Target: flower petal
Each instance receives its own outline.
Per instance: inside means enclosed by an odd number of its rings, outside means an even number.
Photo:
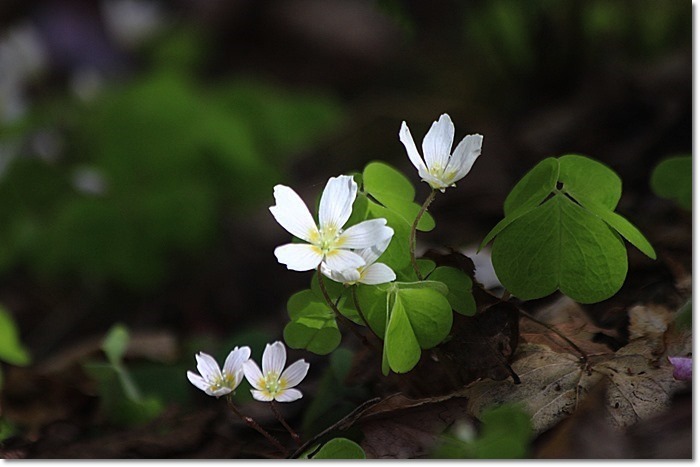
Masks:
[[[286,369],[282,374],[280,378],[280,381],[284,387],[289,388],[297,386],[306,376],[308,372],[310,365],[309,363],[302,359],[295,362]]]
[[[217,398],[224,395],[228,394],[232,392],[232,389],[228,387],[221,387],[221,388],[214,390],[210,389],[206,391],[209,395],[217,397]]]
[[[358,268],[365,265],[365,263],[361,256],[348,250],[335,249],[326,254],[325,261],[326,267],[333,271],[339,272],[341,273],[347,270],[357,269]]]
[[[243,362],[249,359],[251,351],[248,345],[240,348],[236,347],[233,351],[230,352],[225,361],[222,371],[228,375],[233,375],[237,385],[241,381],[237,378],[242,369]]]
[[[465,137],[457,146],[451,158],[445,171],[445,174],[455,174],[448,182],[453,183],[461,179],[467,175],[471,169],[474,163],[481,153],[483,136],[479,134],[473,134]]]
[[[359,280],[360,276],[359,270],[354,268],[344,271],[335,271],[330,269],[325,263],[321,263],[321,271],[323,275],[336,282],[344,284],[354,283],[355,281]]]
[[[362,249],[371,247],[393,236],[394,232],[392,228],[386,226],[386,219],[382,218],[366,220],[350,227],[341,234],[338,240],[338,244],[343,248],[356,249]]]
[[[262,373],[260,369],[255,361],[250,359],[243,362],[243,371],[246,379],[252,387],[256,389],[261,390],[265,389],[264,382],[264,378]]]
[[[444,170],[447,166],[450,156],[455,131],[454,126],[448,114],[442,114],[438,121],[434,122],[424,138],[422,146],[426,165],[429,171],[435,167]]]
[[[302,271],[306,271],[314,269],[320,264],[323,258],[323,253],[318,247],[308,244],[301,244],[292,243],[280,246],[275,249],[274,253],[280,263],[286,265],[288,270]]]
[[[382,255],[387,248],[391,241],[392,237],[391,236],[371,247],[363,249],[356,251],[365,261],[367,267],[368,266],[376,262],[378,258]]]
[[[302,398],[302,392],[296,389],[288,389],[283,391],[282,391],[275,396],[274,399],[279,402],[292,402]]]
[[[383,263],[375,263],[365,269],[362,274],[361,283],[369,285],[374,285],[386,283],[394,281],[396,279],[396,275],[390,267]]]
[[[272,372],[279,376],[284,369],[286,362],[286,350],[284,345],[279,340],[271,344],[267,344],[262,356],[262,371],[265,376]]]
[[[337,177],[333,177],[329,179],[322,193],[319,206],[319,223],[321,230],[328,229],[340,230],[348,220],[352,213],[352,206],[356,196],[358,187],[352,176],[342,175]]]
[[[403,121],[399,133],[399,139],[406,149],[409,159],[418,171],[420,177],[423,178],[428,174],[427,168],[418,151],[409,129],[405,121]]]
[[[188,380],[195,386],[201,390],[206,392],[209,388],[209,384],[199,375],[191,371],[187,371],[187,376]]]
[[[197,368],[200,374],[204,380],[210,381],[217,378],[221,378],[221,371],[218,364],[215,359],[211,356],[203,352],[199,352],[195,357],[197,364]]]
[[[252,389],[251,391],[253,398],[259,401],[268,402],[273,400],[273,398],[269,392],[265,391],[256,390]]]
[[[285,229],[294,236],[310,242],[315,235],[318,235],[318,229],[307,206],[295,191],[289,187],[282,185],[276,185],[274,188],[275,205],[269,208],[276,221]]]

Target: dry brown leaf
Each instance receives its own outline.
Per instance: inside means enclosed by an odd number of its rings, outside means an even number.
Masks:
[[[467,401],[462,397],[452,395],[414,400],[398,394],[389,397],[367,409],[354,425],[361,428],[365,436],[361,444],[368,458],[393,459],[416,458],[428,455],[434,447],[440,434],[450,425],[458,419],[467,418],[466,411]]]
[[[551,427],[560,420],[574,412],[577,406],[594,385],[603,378],[609,379],[609,387],[606,398],[606,419],[613,427],[625,427],[663,411],[667,405],[673,392],[683,385],[673,379],[671,365],[663,359],[653,358],[644,340],[636,340],[613,354],[591,358],[587,363],[572,354],[556,352],[543,345],[524,344],[519,350],[518,356],[511,366],[519,375],[523,384],[514,385],[509,381],[478,381],[460,393],[469,399],[468,412],[477,417],[486,408],[496,404],[508,403],[521,403],[530,414],[535,432],[540,433]]]
[[[602,333],[608,335],[606,331],[594,325],[591,320],[581,306],[566,296],[563,296],[548,306],[537,310],[536,319],[554,327],[565,335],[587,354],[607,353],[611,351],[610,347],[600,342],[594,342],[594,337]],[[520,321],[520,338],[526,342],[545,345],[554,351],[561,352],[572,352],[571,346],[554,332],[548,330],[541,325],[523,316]]]

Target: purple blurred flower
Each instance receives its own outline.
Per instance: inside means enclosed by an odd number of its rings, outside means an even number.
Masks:
[[[692,357],[668,357],[668,359],[674,368],[673,377],[678,380],[685,381],[692,381]]]

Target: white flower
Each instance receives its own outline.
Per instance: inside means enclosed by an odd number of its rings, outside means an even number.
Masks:
[[[298,390],[293,388],[299,384],[305,377],[310,365],[302,359],[297,361],[284,370],[286,359],[286,350],[282,342],[277,341],[272,344],[267,344],[262,357],[262,372],[254,360],[248,360],[242,365],[246,378],[253,388],[251,392],[255,400],[266,401],[291,402],[301,398],[303,394]]]
[[[357,186],[352,177],[343,175],[329,179],[321,196],[319,208],[319,226],[317,227],[309,210],[297,193],[287,186],[278,185],[273,188],[276,205],[269,208],[278,223],[294,236],[309,243],[291,243],[275,248],[275,255],[280,263],[285,264],[290,270],[303,271],[314,269],[323,261],[331,270],[340,271],[363,266],[366,260],[350,250],[370,247],[392,236],[394,231],[386,225],[386,219],[372,219],[361,222],[344,230],[342,228],[348,220],[352,212],[352,206],[357,193]]]
[[[405,121],[401,125],[399,137],[406,149],[410,160],[417,169],[422,180],[427,182],[433,189],[440,189],[443,193],[447,187],[453,187],[457,181],[467,175],[481,151],[483,136],[479,134],[467,135],[456,147],[453,154],[450,154],[454,138],[454,126],[448,114],[442,114],[438,121],[434,122],[423,140],[422,145],[425,163],[421,158]]]
[[[187,377],[191,383],[209,395],[217,397],[230,393],[236,389],[243,379],[243,363],[249,359],[251,351],[249,347],[245,346],[240,348],[236,347],[227,357],[222,371],[214,358],[206,353],[201,352],[195,356],[199,375],[191,371],[187,371]]]
[[[330,269],[323,264],[321,266],[321,272],[332,280],[348,285],[359,283],[370,285],[376,285],[394,281],[396,277],[395,273],[390,267],[383,263],[376,263],[377,259],[384,253],[392,238],[388,238],[382,242],[372,247],[355,251],[365,260],[365,265],[357,268],[348,269],[344,271],[335,271]]]

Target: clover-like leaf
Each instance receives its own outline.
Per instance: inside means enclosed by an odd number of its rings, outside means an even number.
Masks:
[[[486,236],[480,247],[494,239],[492,258],[497,276],[508,290],[521,299],[541,298],[559,289],[572,298],[583,303],[592,303],[608,298],[621,287],[627,272],[627,260],[626,251],[620,235],[653,260],[656,256],[653,248],[637,228],[614,210],[620,198],[622,182],[612,169],[590,158],[576,155],[566,155],[557,159],[549,158],[542,161],[518,182],[504,204],[505,217]]]
[[[445,284],[448,289],[447,298],[454,311],[467,316],[472,316],[477,312],[476,303],[471,291],[473,286],[471,278],[467,274],[460,270],[452,267],[442,266],[437,268],[430,274],[429,279],[435,281]]]
[[[310,290],[304,290],[291,296],[287,304],[288,312],[291,320],[286,326],[283,333],[285,341],[290,348],[305,349],[320,355],[331,353],[340,343],[341,337],[333,311]]]
[[[398,373],[404,373],[410,371],[417,363],[420,358],[421,349],[433,348],[446,338],[452,326],[452,309],[446,297],[438,291],[432,288],[407,288],[395,290],[390,294],[388,303],[391,309],[386,330],[384,350],[389,368]]]
[[[403,174],[387,164],[379,162],[370,162],[363,171],[364,190],[385,207],[396,212],[410,224],[412,224],[420,209],[420,205],[414,202],[415,190],[412,184]],[[418,230],[429,231],[435,227],[435,222],[429,213],[425,213],[417,225]]]

